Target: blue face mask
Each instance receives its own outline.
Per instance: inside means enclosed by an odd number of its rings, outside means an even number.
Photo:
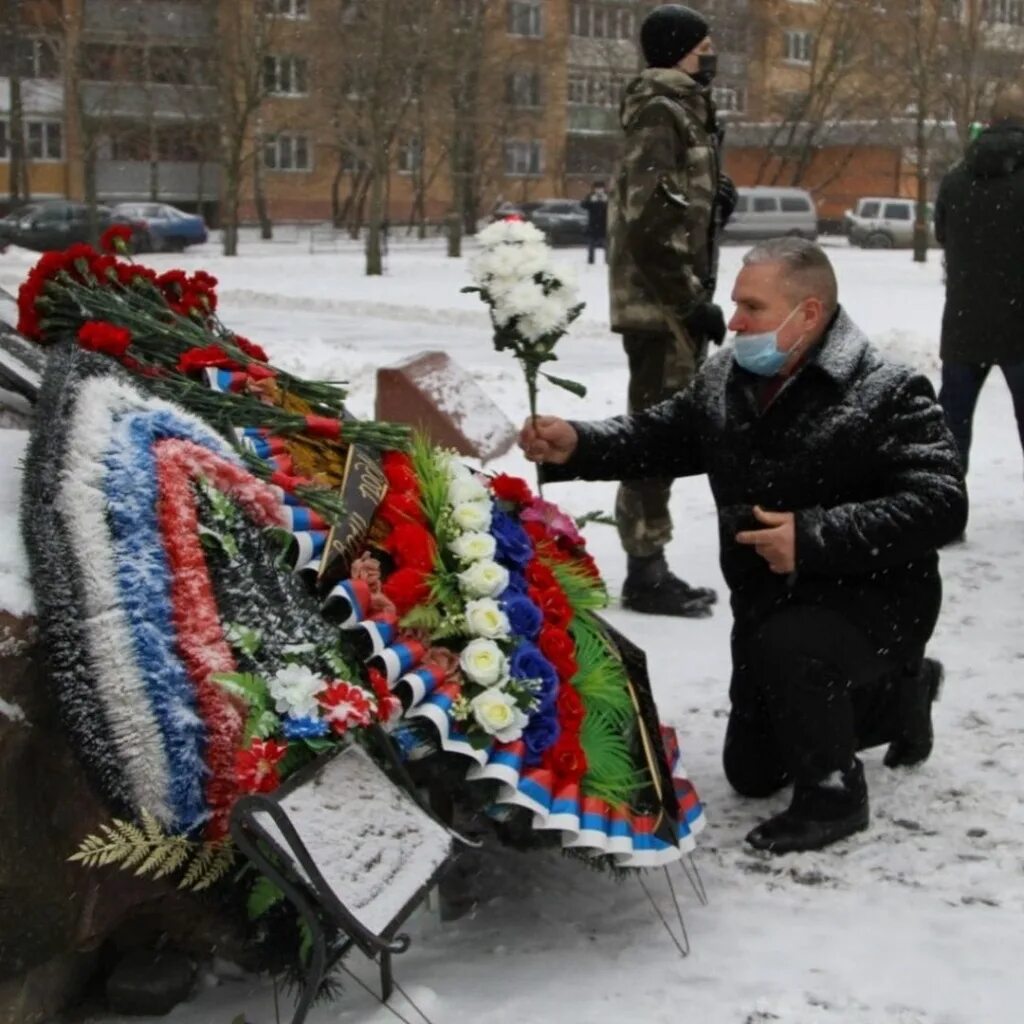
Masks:
[[[803,339],[787,352],[778,349],[778,334],[799,308],[798,304],[775,330],[761,333],[736,334],[734,346],[734,356],[738,365],[752,373],[766,377],[776,376],[783,368],[803,342]]]

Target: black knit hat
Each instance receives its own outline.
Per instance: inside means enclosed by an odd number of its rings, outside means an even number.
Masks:
[[[640,32],[640,45],[648,67],[672,68],[697,46],[710,33],[709,24],[701,14],[680,4],[663,4],[652,11],[643,21]]]

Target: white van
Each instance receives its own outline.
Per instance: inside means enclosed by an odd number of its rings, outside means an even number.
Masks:
[[[812,196],[808,191],[797,188],[758,186],[738,188],[738,199],[733,215],[723,230],[722,237],[724,241],[752,241],[776,237],[791,236],[815,240],[818,235],[817,213]]]

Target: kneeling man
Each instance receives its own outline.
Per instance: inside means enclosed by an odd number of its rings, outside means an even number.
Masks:
[[[707,473],[718,510],[722,572],[730,588],[733,614],[731,705],[724,750],[725,773],[737,792],[764,797],[792,782],[791,806],[754,829],[746,838],[754,847],[779,853],[819,848],[868,826],[868,796],[858,750],[888,742],[887,766],[915,765],[929,756],[932,745],[931,706],[941,682],[941,665],[923,656],[942,603],[937,549],[962,534],[967,518],[966,490],[957,451],[927,378],[881,356],[838,304],[836,276],[825,252],[812,242],[787,238],[762,243],[747,254],[733,290],[735,345],[711,358],[686,390],[649,410],[600,422],[577,423],[546,416],[524,426],[519,444],[549,480],[677,477]]]

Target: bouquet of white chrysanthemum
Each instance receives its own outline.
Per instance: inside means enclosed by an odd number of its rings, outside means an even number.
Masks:
[[[579,302],[576,283],[568,269],[553,262],[551,251],[542,233],[528,222],[506,220],[493,223],[478,235],[480,250],[470,264],[475,284],[462,291],[479,294],[490,307],[496,350],[512,350],[523,369],[527,384],[531,416],[536,416],[537,376],[582,397],[587,393],[585,387],[579,383],[544,372],[540,366],[556,359],[554,347],[585,307]]]

